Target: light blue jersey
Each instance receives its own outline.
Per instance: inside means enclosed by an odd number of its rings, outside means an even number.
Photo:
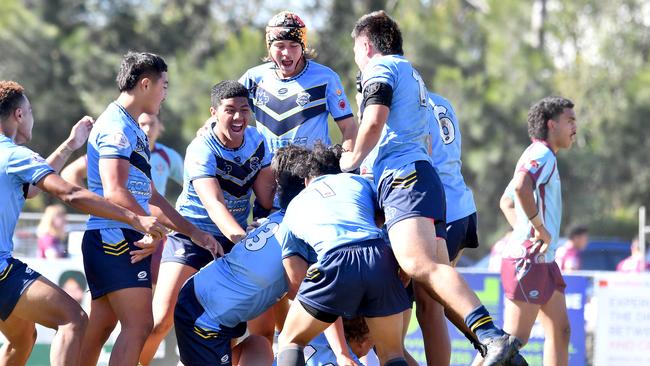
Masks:
[[[150,161],[152,178],[154,186],[159,193],[165,197],[168,178],[176,182],[180,185],[183,185],[183,159],[179,153],[172,149],[160,143],[155,143],[153,151],[151,151],[151,157]]]
[[[258,316],[281,298],[288,290],[288,283],[281,259],[295,255],[299,255],[309,262],[315,261],[314,254],[303,247],[294,247],[285,239],[286,231],[281,224],[284,216],[284,211],[276,211],[263,224],[234,246],[230,253],[211,262],[194,275],[195,295],[206,312],[197,320],[196,325],[208,329],[219,329],[220,325],[234,327],[241,322],[250,320]]]
[[[336,356],[334,352],[331,348],[324,334],[321,333],[305,346],[303,350],[305,361],[307,366],[333,366],[337,364]],[[357,357],[348,346],[349,352],[356,364],[363,366],[364,365]],[[273,365],[273,366],[277,366],[277,359],[275,359]]]
[[[393,92],[389,115],[374,151],[369,154],[361,165],[372,169],[375,182],[378,186],[384,174],[416,161],[431,161],[427,148],[430,134],[430,124],[433,117],[429,106],[426,86],[418,73],[403,56],[395,55],[386,55],[372,58],[362,73],[362,89],[374,83],[383,83],[391,87]]]
[[[188,147],[186,152],[183,190],[177,201],[176,206],[179,213],[199,228],[216,236],[224,236],[217,226],[210,218],[198,195],[195,190],[192,182],[196,179],[209,177],[217,179],[224,196],[227,208],[240,225],[245,229],[251,206],[250,200],[253,184],[260,170],[270,165],[272,157],[266,146],[263,138],[254,127],[247,127],[245,131],[242,145],[235,149],[225,147],[218,139],[213,130],[214,123],[209,133],[195,138]]]
[[[87,174],[89,190],[103,197],[104,195],[99,168],[99,159],[124,159],[130,163],[126,187],[146,213],[149,214],[149,201],[152,195],[151,184],[150,154],[148,140],[146,136],[132,116],[117,102],[113,102],[107,108],[97,119],[90,134],[87,145]],[[91,215],[87,223],[87,230],[117,228],[125,228],[132,229],[128,224]]]
[[[530,176],[534,185],[534,194],[539,214],[543,221],[544,225],[551,237],[551,241],[545,257],[547,263],[554,261],[559,239],[562,211],[561,184],[556,157],[545,141],[535,140],[524,152],[518,161],[515,173],[524,172]],[[517,222],[510,237],[509,243],[519,244],[533,237],[534,229],[520,203],[514,194],[514,186],[511,181],[507,188],[505,193],[513,199],[515,203]]]
[[[313,61],[307,60],[305,67],[298,75],[288,79],[281,79],[277,76],[275,63],[271,62],[260,65],[247,71],[239,80],[249,91],[258,130],[264,137],[273,153],[279,148],[291,144],[297,144],[311,148],[318,139],[326,145],[331,145],[328,128],[328,115],[332,116],[336,122],[353,116],[349,103],[337,74],[330,69]]]
[[[315,250],[319,260],[327,253],[337,248],[368,240],[383,238],[382,230],[376,226],[374,218],[377,207],[376,198],[371,184],[359,175],[342,173],[335,175],[327,175],[316,178],[289,204],[285,219],[285,223],[291,232],[289,238],[296,241],[305,243]]]
[[[8,266],[6,260],[11,257],[14,247],[12,238],[19,215],[24,205],[26,195],[29,185],[37,183],[47,175],[54,171],[40,155],[25,147],[16,145],[9,137],[0,134],[0,190],[2,194],[0,216],[0,273]]]
[[[446,222],[450,223],[468,216],[477,211],[472,192],[466,185],[461,170],[461,130],[455,112],[450,102],[442,96],[429,92],[429,102],[436,117],[431,125],[432,147],[432,160],[444,187],[446,198]]]

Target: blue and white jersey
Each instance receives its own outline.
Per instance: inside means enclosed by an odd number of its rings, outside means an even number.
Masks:
[[[266,146],[263,138],[254,127],[247,127],[245,131],[242,145],[238,148],[233,149],[225,147],[219,140],[213,130],[216,124],[213,123],[209,133],[195,138],[187,148],[184,166],[184,177],[183,190],[177,201],[176,206],[179,213],[192,223],[201,229],[216,236],[223,236],[216,224],[211,220],[197,193],[194,188],[193,181],[200,178],[216,178],[224,195],[227,208],[240,225],[245,229],[251,206],[250,200],[253,184],[260,170],[270,165],[272,157]]]
[[[518,161],[515,173],[523,172],[529,175],[533,182],[535,199],[539,214],[543,221],[544,225],[551,237],[551,242],[546,253],[546,262],[549,263],[555,260],[555,252],[559,243],[560,230],[562,211],[561,184],[556,157],[545,141],[535,140],[524,152]],[[534,228],[522,208],[519,200],[515,198],[513,181],[507,187],[505,193],[511,197],[515,203],[517,222],[510,237],[509,243],[519,244],[534,236]]]
[[[372,167],[374,179],[377,185],[385,173],[416,161],[431,161],[428,152],[428,144],[430,133],[430,124],[433,117],[429,106],[426,86],[419,74],[403,56],[395,55],[386,55],[372,58],[362,73],[362,88],[377,82],[389,85],[393,91],[392,101],[388,118],[381,134],[380,139],[375,147],[376,151],[371,152],[361,165],[367,167]]]
[[[337,365],[337,361],[335,353],[331,348],[324,334],[321,333],[305,346],[303,350],[305,361],[307,366],[332,366]],[[348,345],[349,352],[356,364],[363,366],[364,364],[357,358]],[[273,366],[277,366],[277,359],[274,360]]]
[[[291,144],[297,144],[311,148],[317,140],[329,146],[331,142],[328,129],[328,115],[332,116],[336,122],[353,116],[348,99],[344,91],[339,77],[334,71],[313,61],[307,60],[304,69],[297,75],[288,79],[281,79],[277,76],[275,63],[271,62],[249,69],[239,80],[249,91],[257,128],[264,137],[273,153],[281,147]]]
[[[87,147],[87,168],[88,190],[103,197],[104,193],[99,168],[99,160],[108,158],[113,159],[124,159],[130,163],[126,187],[145,212],[149,214],[149,201],[152,195],[151,182],[150,154],[148,140],[145,134],[140,128],[136,120],[117,102],[113,102],[107,108],[97,119],[89,136]],[[115,228],[132,228],[124,223],[91,215],[87,222],[87,230]]]
[[[290,231],[289,240],[300,242],[313,248],[317,254],[319,260],[326,254],[338,248],[368,240],[382,238],[382,230],[375,225],[375,212],[378,208],[375,194],[371,184],[361,176],[347,173],[332,175],[327,175],[316,178],[296,197],[292,200],[288,207],[284,222]]]
[[[206,311],[197,321],[196,325],[209,329],[219,329],[219,325],[234,327],[239,323],[253,319],[262,313],[281,298],[289,290],[282,259],[298,254],[311,264],[315,259],[315,254],[303,247],[295,247],[285,239],[287,233],[281,224],[284,216],[284,211],[276,211],[258,228],[248,234],[246,238],[235,245],[229,254],[210,263],[194,275],[195,296]]]
[[[151,168],[151,173],[154,186],[159,193],[164,197],[166,193],[166,187],[168,179],[170,179],[176,182],[180,185],[183,185],[183,167],[184,161],[180,154],[174,150],[160,143],[155,143],[151,156],[150,162]]]
[[[0,273],[7,265],[6,260],[11,257],[14,247],[12,238],[19,215],[24,205],[27,192],[30,184],[35,184],[54,171],[40,155],[25,147],[16,145],[9,137],[0,134],[0,188],[2,192],[2,210],[0,210]]]
[[[454,110],[450,102],[442,96],[429,92],[429,103],[432,108],[436,118],[432,120],[431,126],[432,146],[432,161],[444,186],[446,198],[446,222],[450,223],[470,215],[477,211],[472,192],[466,185],[461,170],[461,133],[459,123]]]

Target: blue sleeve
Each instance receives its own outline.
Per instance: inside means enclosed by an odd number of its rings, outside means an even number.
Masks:
[[[189,144],[186,153],[186,157],[184,165],[184,168],[190,181],[201,178],[210,177],[216,177],[216,158],[214,154],[204,142],[203,137],[198,137]]]
[[[332,71],[330,80],[327,87],[327,101],[328,109],[334,120],[337,121],[345,119],[353,116],[349,101],[345,93],[338,75]]]
[[[10,157],[6,171],[10,175],[17,177],[21,184],[25,184],[23,183],[35,184],[47,175],[54,172],[54,171],[40,155],[25,147],[19,146],[16,149]]]
[[[547,183],[556,167],[555,166],[555,158],[551,150],[534,148],[529,150],[518,168],[517,171],[527,173],[531,178],[536,189],[541,185]]]
[[[96,139],[96,146],[100,158],[118,158],[129,159],[137,143],[137,137],[124,130],[118,125],[111,127],[104,125],[102,130],[98,132]]]
[[[367,87],[366,86],[376,82],[383,83],[389,85],[393,89],[395,89],[396,83],[395,74],[396,76],[396,70],[393,70],[389,64],[380,61],[375,63],[374,65],[370,65],[367,67],[368,71],[364,70],[363,77],[363,88]]]
[[[283,221],[280,225],[277,235],[279,241],[282,245],[282,259],[297,255],[303,258],[309,264],[316,262],[316,254],[310,246],[301,239],[294,235],[289,229],[287,225]]]
[[[268,144],[265,141],[261,143],[265,144],[264,145],[264,156],[262,160],[262,167],[265,167],[270,166],[273,156],[273,154],[270,149]]]

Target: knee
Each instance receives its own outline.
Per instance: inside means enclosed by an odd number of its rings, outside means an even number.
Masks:
[[[80,308],[72,309],[68,310],[64,315],[61,327],[64,327],[76,331],[84,332],[88,325],[88,316],[84,310]]]

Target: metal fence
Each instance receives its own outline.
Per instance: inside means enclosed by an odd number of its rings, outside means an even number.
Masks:
[[[14,249],[14,256],[21,257],[36,257],[38,252],[38,244],[37,227],[43,215],[43,212],[24,212],[21,213],[13,235]],[[78,214],[66,214],[67,221],[66,230],[67,233],[78,232],[83,232],[85,229],[85,225],[88,215]],[[77,240],[66,240],[66,246],[69,252],[76,252],[75,248],[68,247],[77,244]]]

